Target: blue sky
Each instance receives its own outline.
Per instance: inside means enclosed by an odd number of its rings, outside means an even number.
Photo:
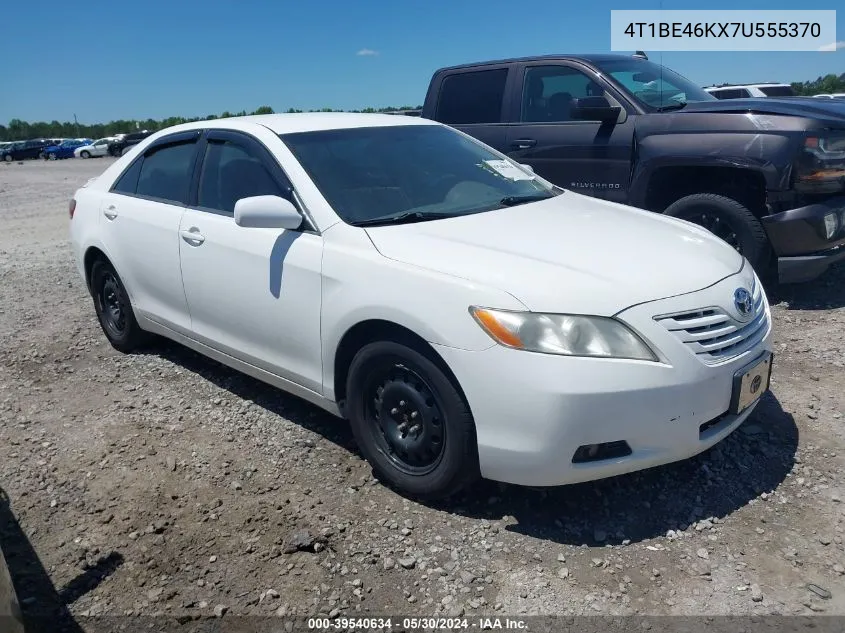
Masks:
[[[598,0],[566,2],[503,0],[356,1],[344,0],[142,0],[138,2],[106,0],[44,0],[37,2],[3,2],[3,55],[0,64],[0,120],[72,120],[74,112],[83,123],[177,115],[197,116],[269,105],[278,111],[289,108],[355,107],[421,104],[432,72],[438,67],[470,61],[551,53],[610,52],[610,9],[659,9],[660,0],[648,0],[633,5]],[[770,53],[662,53],[662,62],[704,86],[716,82],[797,81],[845,71],[845,47],[834,52]],[[837,9],[840,1],[820,0],[805,5],[779,0],[735,2],[663,0],[663,9]],[[845,40],[845,11],[838,11],[837,40]],[[650,59],[660,61],[660,53],[650,53]]]

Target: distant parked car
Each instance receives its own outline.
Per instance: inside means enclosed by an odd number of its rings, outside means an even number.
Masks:
[[[130,148],[146,138],[152,134],[152,132],[146,130],[141,132],[129,133],[124,135],[116,141],[109,143],[108,148],[108,154],[112,156],[122,156]]]
[[[115,141],[115,137],[105,137],[92,142],[88,144],[82,145],[74,149],[74,156],[83,158],[100,157],[104,156],[108,154],[108,147],[109,143]]]
[[[34,139],[32,140],[21,141],[14,143],[10,147],[0,150],[0,159],[9,162],[20,160],[38,158],[42,152],[50,143],[42,139]]]
[[[53,145],[44,149],[43,154],[44,159],[55,160],[69,158],[73,158],[75,149],[92,143],[91,139],[78,140],[77,138],[65,141],[58,145]]]
[[[721,100],[728,99],[762,97],[783,97],[796,96],[790,84],[774,83],[760,83],[758,84],[728,85],[705,87],[704,90]]]

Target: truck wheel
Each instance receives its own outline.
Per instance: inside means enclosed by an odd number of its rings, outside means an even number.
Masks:
[[[474,422],[467,403],[452,381],[435,362],[422,352],[392,341],[380,341],[365,345],[355,356],[350,366],[347,384],[347,406],[353,434],[363,455],[370,463],[381,481],[404,494],[420,499],[434,500],[447,497],[465,488],[477,478],[479,473]]]
[[[763,226],[750,210],[735,200],[722,195],[703,193],[683,197],[672,204],[663,212],[666,215],[689,221],[703,227],[732,246],[749,261],[755,270],[761,277],[768,273],[771,262],[771,247]]]

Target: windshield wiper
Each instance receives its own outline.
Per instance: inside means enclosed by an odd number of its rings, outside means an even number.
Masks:
[[[657,112],[664,112],[668,111],[679,110],[687,106],[687,102],[677,102],[677,103],[661,106],[657,108]]]
[[[555,195],[541,194],[534,194],[532,195],[514,196],[510,196],[503,198],[498,202],[505,206],[513,206],[543,200],[553,197]]]
[[[413,211],[403,213],[366,219],[351,223],[357,227],[368,226],[374,226],[390,224],[402,224],[441,218],[449,217],[442,213]]]

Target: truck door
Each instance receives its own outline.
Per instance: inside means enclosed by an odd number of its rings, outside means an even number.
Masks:
[[[433,119],[462,131],[474,137],[501,152],[506,152],[507,138],[507,124],[505,124],[505,95],[510,93],[509,86],[517,69],[512,65],[495,64],[478,68],[473,68],[451,71],[442,76],[438,86],[436,81],[429,91],[427,99],[436,100],[436,103],[426,104],[425,110],[434,112]]]
[[[505,153],[518,162],[530,165],[537,173],[559,186],[581,193],[618,202],[627,202],[631,166],[634,122],[635,118],[624,112],[621,122],[604,123],[600,121],[576,120],[571,115],[572,100],[578,98],[604,96],[614,105],[626,107],[603,80],[588,68],[574,63],[539,61],[522,64],[515,70],[512,109],[514,122],[508,128]]]

